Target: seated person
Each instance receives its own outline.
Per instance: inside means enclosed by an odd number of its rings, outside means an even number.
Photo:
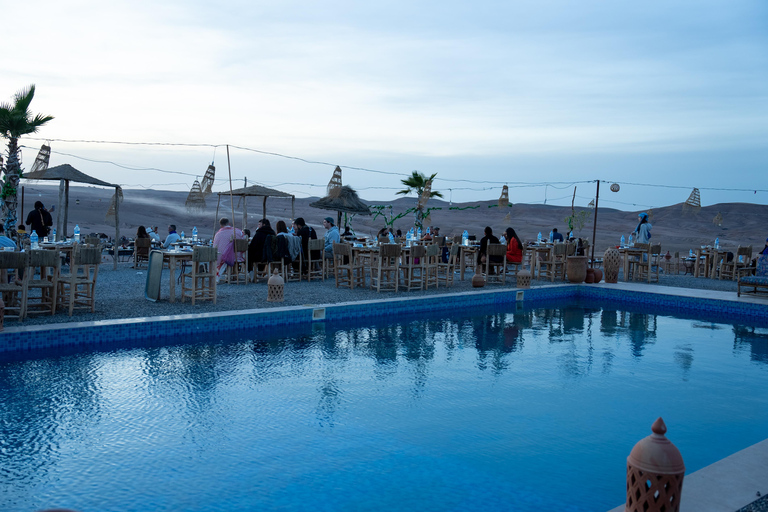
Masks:
[[[141,238],[142,239],[149,239],[150,237],[147,230],[144,226],[140,225],[137,230],[136,237],[137,239]],[[149,247],[137,247],[135,250],[138,257],[144,259],[148,259]]]
[[[489,243],[497,244],[500,243],[499,239],[493,235],[492,228],[487,225],[484,231],[485,236],[481,239],[479,251],[478,256],[478,264],[482,264],[486,262],[487,247]],[[501,262],[500,258],[498,261],[494,260],[494,262]]]
[[[302,253],[304,257],[304,269],[301,271],[306,272],[307,266],[307,261],[309,253],[308,248],[308,243],[310,239],[317,239],[317,235],[314,229],[307,225],[302,217],[300,217],[295,219],[294,224],[294,233],[301,238],[302,248]],[[316,251],[311,255],[313,260],[318,259],[322,256],[318,253],[321,251]]]
[[[518,264],[522,263],[523,254],[522,249],[523,246],[521,241],[513,228],[509,227],[505,230],[505,235],[507,239],[507,249],[506,258],[508,263]]]
[[[323,221],[323,227],[327,230],[324,236],[324,258],[329,259],[333,259],[333,243],[340,243],[341,240],[338,228],[334,224],[332,217],[326,217]]]
[[[153,242],[160,242],[161,240],[159,235],[157,231],[158,227],[146,227],[146,232]]]
[[[293,235],[288,232],[286,223],[281,220],[276,223],[277,236],[285,237],[288,244],[289,257],[291,261],[296,261],[301,253],[301,238]]]
[[[344,231],[341,235],[342,238],[346,239],[350,239],[354,238],[355,234],[351,231],[349,226],[345,226],[345,230]]]
[[[564,239],[563,235],[558,232],[557,228],[553,228],[552,230],[553,236],[553,242],[562,242],[565,240]]]
[[[242,231],[231,226],[227,218],[220,218],[220,228],[214,236],[213,245],[218,250],[217,261],[217,275],[220,279],[226,271],[228,266],[233,266],[236,260],[240,262],[244,261],[244,254],[235,254],[234,245],[234,239],[244,239],[245,237]]]
[[[179,242],[180,237],[176,231],[176,225],[168,225],[168,235],[165,241],[162,246],[165,249],[169,249],[173,243]]]
[[[268,235],[274,236],[276,233],[271,227],[269,219],[263,218],[258,222],[256,231],[254,233],[249,245],[248,258],[248,268],[249,272],[253,270],[255,264],[259,264],[263,262],[264,245]],[[260,265],[259,269],[262,269],[264,265]]]
[[[6,236],[4,228],[2,224],[0,224],[0,248],[5,247],[11,247],[16,249],[17,247],[16,243],[11,239]]]
[[[430,229],[430,232],[425,233],[422,238],[423,241],[430,241],[439,236],[439,227],[434,227]]]

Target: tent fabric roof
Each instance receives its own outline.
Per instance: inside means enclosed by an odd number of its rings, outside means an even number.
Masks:
[[[116,187],[120,185],[111,184],[90,176],[76,169],[68,164],[62,164],[43,171],[26,173],[22,176],[24,179],[37,180],[66,180],[100,186],[109,187]]]
[[[369,207],[359,199],[358,195],[355,190],[348,186],[343,186],[333,189],[329,195],[310,204],[309,206],[322,209],[355,214],[371,215]]]
[[[253,185],[244,188],[234,189],[231,193],[236,196],[257,196],[276,197],[293,198],[295,195],[269,188],[257,185]],[[229,191],[218,192],[218,196],[229,195]]]

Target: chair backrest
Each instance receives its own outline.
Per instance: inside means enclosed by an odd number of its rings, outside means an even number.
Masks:
[[[98,237],[94,237],[88,236],[90,237],[85,237],[84,242],[85,244],[90,245],[97,246],[101,244],[101,239]]]
[[[453,238],[453,243],[456,244],[461,244],[462,240],[462,235],[454,235]]]
[[[385,258],[396,258],[400,256],[401,252],[401,246],[398,244],[384,244],[380,246],[380,258],[384,259]]]
[[[324,240],[322,239],[310,239],[308,242],[308,249],[311,255],[311,251],[322,251],[324,248]]]
[[[389,243],[389,239],[388,236],[381,235],[383,236],[378,236],[378,243],[381,244],[385,244]]]
[[[410,253],[412,260],[410,261],[414,261],[416,257],[417,258],[424,258],[426,255],[426,250],[425,246],[421,245],[411,246]]]
[[[738,246],[735,261],[743,263],[748,261],[751,259],[752,246]]]
[[[634,246],[635,249],[639,249],[644,251],[648,251],[649,249],[649,245],[651,244],[645,243],[635,243]]]
[[[574,254],[569,252],[569,248],[573,247],[575,253],[575,245],[568,243],[569,244],[563,243],[559,243],[554,245],[553,249],[553,253],[555,257],[561,257],[566,255],[566,253],[571,255]]]
[[[657,243],[659,244],[651,244],[650,250],[650,254],[653,255],[660,255],[661,253],[661,243]]]
[[[503,244],[499,244],[492,243],[488,244],[486,252],[488,256],[502,256],[506,255],[506,246]]]
[[[60,266],[61,260],[58,251],[48,250],[31,250],[29,258],[29,267],[55,267]]]
[[[76,246],[72,257],[74,265],[97,265],[101,263],[101,251],[98,247]]]
[[[434,238],[434,245],[441,247],[445,246],[446,242],[446,237],[444,236],[438,236]]]
[[[248,249],[248,240],[244,239],[235,239],[234,242],[234,248],[235,252],[237,252],[242,253],[247,251]]]
[[[336,256],[343,256],[352,257],[352,249],[351,245],[342,243],[333,243],[333,251]]]
[[[20,269],[27,266],[28,253],[24,253],[13,251],[0,251],[0,269]],[[58,255],[55,251],[51,251],[53,254]]]
[[[768,277],[768,255],[764,254],[758,257],[756,261],[756,265],[755,276],[760,277]]]
[[[147,248],[151,247],[151,239],[149,238],[136,238],[134,241],[134,247],[138,249],[143,248]]]
[[[432,244],[426,247],[426,255],[429,260],[433,258],[437,258],[437,256],[439,256],[441,252],[441,247],[436,244]]]
[[[217,260],[218,252],[217,248],[214,247],[196,246],[193,249],[193,261],[196,263],[214,262]],[[196,264],[193,268],[197,268]]]

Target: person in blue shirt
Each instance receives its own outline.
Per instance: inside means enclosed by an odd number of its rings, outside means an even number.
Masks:
[[[557,242],[557,241],[561,242],[565,241],[563,235],[558,232],[557,228],[553,228],[552,230],[553,236],[553,242]]]
[[[340,243],[340,236],[338,228],[334,224],[332,217],[326,217],[323,221],[323,227],[327,230],[324,237],[324,257],[327,259],[333,259],[333,243]]]
[[[176,233],[176,225],[169,225],[168,230],[169,234],[163,244],[163,249],[169,249],[172,244],[180,240],[180,236]]]
[[[4,227],[0,223],[0,248],[7,247],[11,247],[15,249],[17,248],[16,243],[11,239],[6,236],[5,235]]]

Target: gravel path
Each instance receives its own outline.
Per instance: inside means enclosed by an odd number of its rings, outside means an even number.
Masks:
[[[193,306],[188,302],[169,303],[169,271],[164,269],[161,283],[161,300],[157,302],[148,301],[144,295],[147,270],[133,270],[130,263],[120,263],[117,270],[113,269],[110,261],[100,266],[96,289],[96,313],[77,311],[70,317],[60,311],[55,315],[39,315],[25,319],[23,325],[35,325],[55,323],[184,314],[314,304],[325,304],[401,296],[409,297],[471,291],[471,274],[466,275],[464,281],[456,279],[453,287],[422,291],[378,293],[369,289],[357,288],[353,290],[345,288],[336,288],[333,280],[286,283],[284,303],[266,302],[267,286],[264,282],[245,285],[219,285],[216,305],[206,301]],[[693,277],[689,275],[662,275],[659,282],[650,286],[671,286],[736,292],[736,282],[724,281]],[[533,280],[532,287],[541,286],[550,282]],[[511,288],[515,287],[515,279],[508,279],[505,286]]]

